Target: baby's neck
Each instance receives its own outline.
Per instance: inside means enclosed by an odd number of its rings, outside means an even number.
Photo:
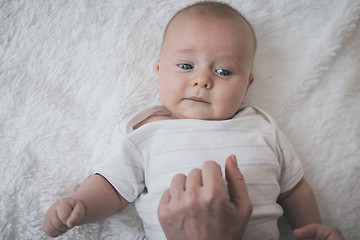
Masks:
[[[155,116],[150,116],[147,118],[143,120],[133,127],[134,131],[135,130],[148,123],[158,121],[165,120],[176,119],[178,118],[174,118],[171,116],[159,116],[153,115]]]

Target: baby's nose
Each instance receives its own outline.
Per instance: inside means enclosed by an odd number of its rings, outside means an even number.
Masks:
[[[198,86],[202,88],[211,89],[213,86],[213,82],[212,77],[210,73],[203,71],[205,72],[200,72],[195,76],[192,84],[194,88],[195,87]]]

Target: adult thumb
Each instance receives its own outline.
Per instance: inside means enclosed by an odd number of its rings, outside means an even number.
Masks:
[[[226,178],[228,185],[228,192],[230,197],[230,201],[234,204],[235,208],[240,209],[242,209],[250,212],[251,215],[253,208],[249,197],[244,178],[238,167],[237,160],[235,155],[231,155],[226,159],[225,168],[225,172]]]

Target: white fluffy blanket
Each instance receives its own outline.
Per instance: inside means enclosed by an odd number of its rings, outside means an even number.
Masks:
[[[0,6],[0,239],[47,239],[41,229],[44,214],[53,202],[72,193],[89,174],[95,161],[100,161],[114,125],[133,111],[158,101],[157,92],[157,77],[154,69],[155,61],[159,55],[159,48],[163,30],[169,19],[176,11],[194,1],[161,0],[143,1],[139,0],[73,1],[66,0],[52,1],[23,0],[13,1],[2,0]],[[359,0],[275,1],[227,0],[235,7],[243,12],[253,25],[257,33],[259,44],[254,71],[256,78],[248,96],[247,104],[260,106],[271,114],[288,137],[302,159],[307,178],[314,190],[324,223],[340,228],[347,239],[360,239],[360,120],[360,4]],[[132,233],[142,227],[131,204],[124,212],[98,223],[77,227],[59,238],[64,239],[138,239]],[[287,228],[281,224],[282,231]]]

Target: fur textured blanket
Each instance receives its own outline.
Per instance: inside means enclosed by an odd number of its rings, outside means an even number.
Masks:
[[[41,229],[44,214],[53,202],[72,193],[91,172],[92,164],[101,160],[103,152],[109,143],[113,127],[132,112],[158,102],[155,62],[158,58],[162,33],[169,19],[177,10],[190,4],[194,0],[172,1],[153,0],[149,1],[134,0],[78,1],[61,0],[55,1],[21,0],[15,1],[2,0],[0,6],[0,239],[48,239]],[[305,169],[305,175],[314,190],[324,224],[339,227],[346,239],[360,239],[360,55],[360,4],[359,0],[273,1],[225,0],[241,11],[253,25],[257,33],[259,45],[254,68],[255,79],[247,98],[247,104],[261,107],[273,116],[301,158]],[[63,235],[58,239],[142,239],[141,223],[131,204],[124,211],[98,223],[77,227]],[[281,222],[280,227],[284,240],[292,238],[286,223]]]

